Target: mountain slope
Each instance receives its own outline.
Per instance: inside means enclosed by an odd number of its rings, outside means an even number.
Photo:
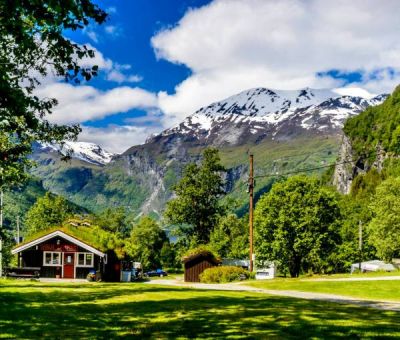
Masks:
[[[380,104],[386,97],[384,94],[368,100],[360,97],[341,96],[330,90],[315,90],[307,88],[296,91],[278,91],[262,88],[256,88],[238,94],[221,101],[200,109],[188,117],[180,124],[148,139],[147,143],[164,139],[178,139],[201,145],[213,145],[218,147],[228,145],[239,145],[249,141],[256,143],[265,138],[271,139],[286,140],[303,133],[307,130],[315,134],[322,134],[339,132],[346,118],[356,115],[372,105]]]
[[[171,187],[180,177],[184,166],[189,162],[198,160],[204,148],[210,146],[218,147],[224,164],[228,169],[226,190],[245,205],[246,196],[244,183],[248,174],[248,151],[254,152],[257,180],[256,197],[268,190],[276,176],[263,176],[267,174],[281,174],[308,167],[316,167],[334,162],[336,158],[342,133],[341,129],[344,121],[349,117],[357,115],[371,105],[377,105],[385,99],[385,94],[368,100],[359,97],[341,96],[330,90],[320,90],[304,89],[297,91],[278,91],[259,88],[249,90],[203,108],[190,115],[180,125],[152,136],[142,145],[133,146],[121,155],[114,155],[109,163],[105,164],[73,156],[69,163],[61,162],[56,154],[50,150],[40,149],[34,156],[40,165],[34,172],[38,177],[42,178],[46,188],[56,193],[64,195],[70,200],[91,210],[97,211],[114,206],[122,206],[135,215],[146,213],[160,214],[166,202],[172,195]]]
[[[348,163],[336,167],[334,177],[334,182],[340,192],[349,193],[351,189],[353,180],[357,178],[357,175],[363,175],[373,168],[381,173],[384,168],[384,173],[382,177],[393,175],[398,175],[400,172],[400,167],[398,155],[400,155],[400,86],[398,86],[390,96],[380,105],[368,108],[359,115],[347,120],[343,129],[345,135],[343,139],[339,156],[340,161]],[[362,176],[358,176],[358,186],[363,181]]]
[[[41,148],[43,152],[54,152],[59,153],[63,155],[68,155],[73,158],[81,160],[85,162],[97,165],[104,165],[110,162],[115,154],[110,153],[94,143],[65,141],[63,145],[53,144],[46,143],[37,145],[36,148]]]

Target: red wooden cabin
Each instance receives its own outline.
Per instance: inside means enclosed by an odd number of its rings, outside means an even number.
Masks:
[[[12,251],[12,254],[18,254],[18,267],[23,268],[40,268],[40,277],[57,278],[66,278],[73,279],[78,278],[85,279],[90,270],[95,270],[103,276],[119,276],[119,272],[115,275],[107,273],[107,269],[115,267],[110,265],[107,260],[108,254],[105,253],[65,232],[60,230],[56,230],[21,245],[16,246]]]

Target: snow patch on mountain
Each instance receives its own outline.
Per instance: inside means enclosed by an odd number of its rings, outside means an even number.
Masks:
[[[232,145],[252,134],[258,140],[268,137],[274,137],[278,134],[285,135],[290,129],[293,133],[296,128],[307,130],[322,131],[335,131],[341,129],[346,119],[363,111],[369,106],[378,105],[386,99],[388,95],[381,95],[373,97],[343,95],[335,89],[314,89],[306,88],[294,91],[274,90],[263,88],[253,88],[202,108],[186,118],[182,123],[155,136],[150,137],[148,141],[155,140],[157,136],[164,137],[174,135],[189,136],[202,141],[207,144],[221,145],[224,141],[228,144]],[[354,92],[362,95],[362,91]]]
[[[62,145],[58,144],[42,143],[41,145],[42,149],[48,149],[53,150],[60,153],[64,155],[68,155],[74,158],[93,164],[100,165],[104,165],[109,163],[115,155],[105,150],[97,144],[85,142],[79,142],[66,141]]]

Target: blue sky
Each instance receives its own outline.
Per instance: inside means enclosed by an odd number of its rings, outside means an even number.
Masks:
[[[174,64],[162,59],[158,59],[150,43],[151,39],[158,31],[176,24],[188,10],[197,8],[206,5],[211,0],[158,0],[154,1],[144,0],[113,0],[107,2],[107,6],[103,8],[110,14],[106,23],[100,26],[92,25],[84,32],[66,33],[70,38],[81,44],[89,43],[104,54],[108,58],[122,65],[129,65],[133,67],[128,71],[139,77],[138,86],[151,92],[166,91],[172,95],[176,86],[191,74],[191,70],[183,65]],[[146,115],[146,111],[134,109],[127,112],[114,114],[104,118],[85,122],[85,126],[105,127],[111,124],[122,125],[129,118]],[[103,90],[112,89],[116,84],[105,79],[101,71],[100,76],[90,81],[91,85]],[[120,85],[129,84],[129,81],[121,81]]]
[[[95,142],[114,152],[122,152],[130,146],[144,142],[150,134],[159,132],[181,121],[200,107],[253,87],[265,87],[291,90],[305,87],[320,88],[337,88],[343,93],[367,96],[391,91],[400,80],[400,23],[398,19],[400,1],[384,0],[337,0],[333,2],[322,0],[111,0],[102,2],[102,6],[110,15],[109,20],[101,26],[91,25],[82,32],[66,32],[67,36],[78,43],[88,45],[96,50],[96,59],[84,62],[88,65],[99,64],[101,72],[98,77],[87,83],[75,86],[50,79],[38,90],[39,95],[56,97],[60,103],[50,120],[66,124],[79,123],[84,128],[79,140]]]

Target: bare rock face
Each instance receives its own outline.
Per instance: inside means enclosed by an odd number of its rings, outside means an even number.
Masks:
[[[110,206],[122,206],[138,214],[161,214],[166,203],[173,195],[173,185],[181,178],[183,169],[188,162],[198,162],[201,157],[201,151],[206,147],[212,146],[229,153],[237,148],[242,152],[250,147],[267,148],[277,148],[288,143],[296,143],[301,144],[303,139],[334,139],[336,152],[344,121],[348,118],[358,114],[370,106],[380,104],[388,96],[380,95],[369,99],[353,96],[344,96],[332,90],[312,89],[308,88],[290,91],[253,88],[242,92],[202,108],[190,115],[179,124],[160,133],[150,136],[144,144],[133,146],[120,155],[115,155],[107,152],[96,145],[88,143],[65,143],[64,149],[54,145],[38,146],[36,158],[41,166],[35,173],[45,184],[47,189],[63,195],[75,203],[94,210],[100,210]],[[339,158],[339,164],[335,170],[335,184],[342,193],[350,192],[351,182],[359,169],[365,166],[360,162],[352,162],[353,157],[350,142],[344,137]],[[233,162],[226,175],[226,191],[230,192],[238,181],[243,181],[247,176],[247,163]],[[55,155],[64,150],[69,153],[74,162],[62,165]],[[268,162],[269,158],[265,155],[264,162]]]
[[[351,143],[348,137],[344,135],[342,141],[339,152],[337,164],[334,171],[333,180],[334,185],[340,193],[345,194],[349,194],[350,192],[352,181],[354,178],[354,172],[356,168],[356,163],[353,159],[353,153]]]
[[[350,139],[345,135],[343,135],[338,157],[337,165],[336,165],[333,177],[333,184],[341,194],[350,194],[352,183],[355,177],[359,174],[364,174],[372,168],[376,168],[378,172],[381,172],[384,166],[384,162],[388,157],[387,153],[383,150],[382,146],[377,144],[375,154],[377,155],[372,163],[370,159],[356,156],[352,148]]]

